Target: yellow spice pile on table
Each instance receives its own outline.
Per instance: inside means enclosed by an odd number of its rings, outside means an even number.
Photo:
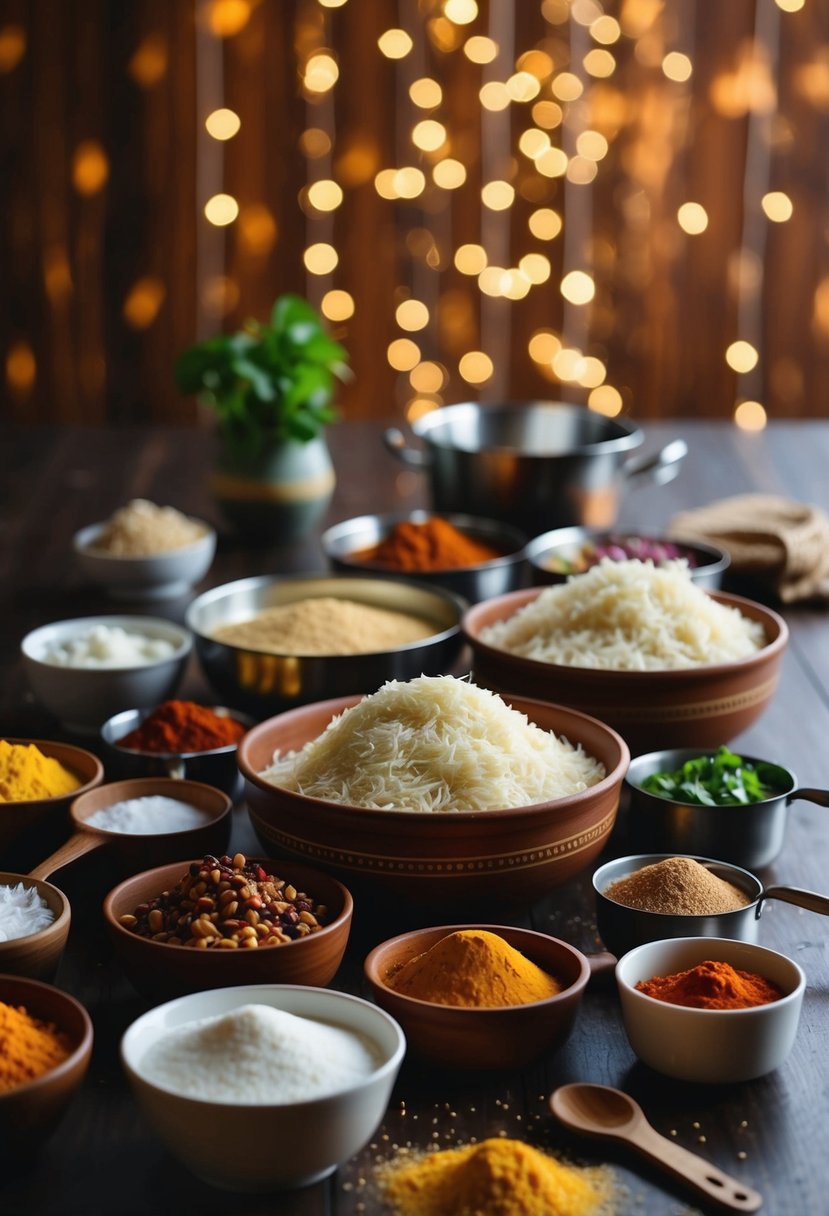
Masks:
[[[506,1138],[490,1138],[478,1144],[432,1153],[415,1159],[400,1158],[380,1168],[378,1179],[384,1197],[398,1216],[613,1216],[613,1177],[604,1167],[582,1168],[567,1165],[520,1141]]]

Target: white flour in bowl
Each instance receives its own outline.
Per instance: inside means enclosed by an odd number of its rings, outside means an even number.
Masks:
[[[377,1048],[369,1039],[350,1030],[292,1014],[266,1005],[248,1004],[224,1014],[199,1020],[169,1030],[148,1049],[138,1066],[142,1075],[153,1084],[188,1097],[209,1101],[259,1105],[286,1104],[322,1097],[351,1086],[375,1071],[381,1062]]]

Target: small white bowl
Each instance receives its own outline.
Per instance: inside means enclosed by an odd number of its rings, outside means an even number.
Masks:
[[[327,1176],[364,1146],[382,1120],[405,1050],[405,1038],[397,1022],[373,1004],[348,994],[328,989],[288,985],[252,985],[195,993],[153,1008],[130,1025],[121,1041],[121,1060],[139,1102],[172,1153],[197,1176],[212,1185],[229,1190],[257,1192],[305,1187]],[[382,1063],[356,1085],[301,1103],[246,1104],[242,1093],[237,1103],[215,1102],[187,1097],[149,1081],[142,1073],[142,1061],[149,1048],[168,1030],[199,1019],[219,1015],[254,1002],[358,1032],[376,1044]]]
[[[152,600],[175,597],[183,594],[204,577],[212,563],[216,546],[216,531],[204,521],[193,519],[205,532],[189,545],[156,554],[136,556],[111,554],[94,546],[107,525],[103,522],[87,526],[76,533],[72,540],[79,567],[90,580],[103,586],[113,598],[135,600]]]
[[[153,707],[173,695],[181,680],[192,646],[192,634],[183,627],[162,618],[118,615],[104,615],[60,621],[39,627],[25,636],[20,645],[29,684],[37,700],[69,729],[83,734],[96,733],[107,719],[123,709]],[[101,668],[61,666],[47,660],[46,656],[48,647],[65,643],[101,624],[169,641],[175,648],[171,656],[140,665]]]
[[[802,968],[786,956],[757,944],[729,939],[692,937],[648,942],[633,949],[617,963],[616,975],[625,1027],[632,1048],[643,1062],[661,1073],[680,1080],[718,1084],[741,1082],[760,1077],[779,1067],[787,1057],[795,1040],[806,981]],[[707,960],[727,962],[736,969],[759,974],[779,986],[785,996],[769,1004],[734,1010],[709,1010],[670,1004],[638,991],[634,985],[658,975],[674,975]]]

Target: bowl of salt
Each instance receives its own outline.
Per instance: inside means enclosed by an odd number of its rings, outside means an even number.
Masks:
[[[69,808],[73,832],[66,843],[30,871],[31,877],[46,880],[57,870],[98,849],[108,847],[118,868],[130,874],[173,861],[211,853],[223,853],[229,840],[232,804],[230,797],[222,791],[200,782],[170,778],[139,778],[105,784],[76,798]]]

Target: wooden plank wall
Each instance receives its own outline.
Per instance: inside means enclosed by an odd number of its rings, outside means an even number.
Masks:
[[[279,291],[299,291],[319,303],[331,288],[351,293],[355,314],[332,327],[349,348],[356,378],[341,396],[346,417],[405,417],[419,393],[387,359],[388,344],[409,335],[444,377],[434,402],[496,397],[588,400],[589,389],[560,379],[528,354],[529,339],[541,329],[601,360],[627,411],[637,417],[730,416],[741,397],[760,400],[771,417],[822,417],[829,388],[829,277],[826,150],[829,145],[829,0],[782,1],[638,0],[481,0],[471,24],[451,23],[437,0],[270,0],[6,0],[0,20],[0,140],[4,209],[0,238],[3,416],[23,421],[194,421],[198,408],[177,396],[171,376],[175,354],[197,336],[266,312]],[[548,131],[553,144],[573,150],[579,130],[599,130],[609,145],[589,185],[543,176],[518,148],[520,133],[533,125],[532,102],[513,102],[504,118],[482,109],[478,91],[486,79],[505,79],[533,48],[551,58],[536,99],[554,99],[556,77],[571,71],[584,85],[583,96],[564,105],[565,125]],[[490,240],[506,248],[513,267],[529,251],[549,257],[550,275],[519,300],[492,299],[453,264],[458,246]],[[603,12],[621,22],[612,75],[598,78],[583,69],[585,51],[602,47],[589,26]],[[373,182],[380,169],[421,166],[428,186],[416,199],[381,198]],[[517,190],[514,204],[505,215],[481,207],[480,185],[496,163]],[[323,49],[338,61],[339,80],[322,96],[302,89],[308,56]],[[563,301],[559,281],[570,268],[587,268],[597,285],[593,303],[576,307]],[[331,177],[343,187],[343,203],[331,213],[314,212],[303,196],[316,177]],[[448,144],[433,156],[412,146],[411,127],[426,116],[446,124]],[[242,118],[239,134],[221,146],[204,132],[204,117],[224,105]],[[431,320],[422,332],[406,335],[396,323],[395,307],[409,296],[426,302]],[[203,202],[219,190],[237,198],[240,218],[223,229],[208,224]],[[447,154],[464,162],[467,180],[455,191],[429,185],[432,164]],[[339,265],[325,277],[307,273],[302,251],[318,239],[335,245]],[[527,220],[536,207],[554,207],[564,218],[564,231],[551,242],[533,238]],[[463,353],[483,349],[496,362],[489,382],[471,385],[457,371]],[[433,113],[413,106],[407,85],[425,75],[440,82],[443,100]],[[725,361],[725,348],[740,337],[758,348],[758,367],[738,377]],[[500,36],[497,61],[481,67],[463,53],[469,36]],[[770,222],[759,205],[768,190],[785,191],[795,208],[789,222]],[[390,60],[377,47],[382,32],[402,26],[413,38],[408,56]],[[677,208],[689,200],[705,206],[709,227],[691,237],[677,223]],[[671,50],[690,56],[693,71],[685,83],[667,79],[661,63]],[[324,130],[331,149],[310,157],[302,132]]]

